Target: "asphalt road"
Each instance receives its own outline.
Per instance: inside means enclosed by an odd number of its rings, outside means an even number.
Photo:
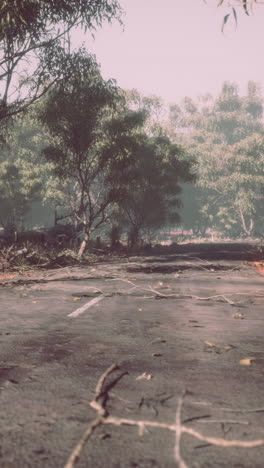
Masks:
[[[144,262],[137,259],[127,264],[100,265],[84,269],[67,269],[56,272],[34,273],[3,281],[1,286],[0,373],[0,468],[36,467],[41,468],[64,467],[74,448],[98,413],[90,406],[99,378],[115,362],[121,367],[106,378],[105,386],[113,384],[99,401],[107,410],[104,417],[130,420],[126,425],[118,424],[118,419],[111,419],[115,424],[101,424],[94,432],[81,452],[77,467],[110,468],[173,468],[217,468],[222,467],[259,468],[264,466],[264,446],[242,447],[250,441],[258,440],[264,444],[264,354],[263,338],[264,322],[264,301],[263,278],[248,264],[241,262],[219,262],[211,264],[193,259],[186,263],[160,261],[156,259]],[[230,440],[240,441],[234,446],[227,446]],[[216,437],[214,446],[207,437]],[[114,378],[126,372],[116,383]]]

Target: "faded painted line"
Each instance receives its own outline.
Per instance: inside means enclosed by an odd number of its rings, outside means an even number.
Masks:
[[[87,303],[85,304],[81,307],[72,312],[73,313],[68,314],[68,317],[76,317],[78,316],[94,305],[100,301],[105,297],[102,296],[100,296],[93,299]]]

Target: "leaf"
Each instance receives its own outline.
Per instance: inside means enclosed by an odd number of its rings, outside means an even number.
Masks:
[[[219,7],[223,4],[224,0],[219,0],[218,5],[217,3],[217,7]]]
[[[245,12],[249,17],[249,13],[247,7],[247,0],[243,0],[243,7],[245,11]]]
[[[233,14],[235,20],[235,24],[237,28],[237,14],[235,8],[232,8]]]
[[[254,357],[250,358],[245,358],[240,360],[240,365],[247,365],[247,366],[252,364],[255,359]]]
[[[138,380],[150,380],[154,377],[150,374],[147,374],[145,371],[144,373],[140,375],[135,379]]]
[[[17,274],[5,274],[7,275],[2,275],[0,276],[0,280],[4,279],[13,278],[17,276]]]
[[[234,319],[244,319],[244,315],[240,313],[235,313],[233,316]]]
[[[222,26],[221,31],[222,33],[227,22],[230,15],[231,14],[228,14],[224,16],[223,22]]]
[[[225,346],[219,345],[206,341],[204,341],[205,345],[207,345],[209,347],[220,349],[226,350],[227,351],[234,348],[234,346],[233,345],[229,345]]]

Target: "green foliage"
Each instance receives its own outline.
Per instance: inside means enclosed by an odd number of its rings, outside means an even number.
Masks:
[[[138,111],[144,112],[145,117],[144,130],[148,136],[158,136],[165,133],[166,135],[165,124],[165,108],[162,99],[154,95],[145,96],[135,89],[123,91],[124,97],[128,107],[133,110]]]
[[[70,53],[71,39],[71,31],[75,28],[79,28],[93,30],[101,26],[104,20],[110,21],[114,18],[120,18],[121,9],[117,0],[60,0],[56,1],[50,0],[2,0],[0,8],[0,81],[3,91],[0,103],[0,121],[4,122],[12,116],[20,112],[44,94],[60,79],[67,79],[68,74],[67,57]]]
[[[151,231],[176,222],[179,221],[178,209],[180,205],[180,201],[179,197],[181,190],[179,183],[194,180],[191,170],[191,161],[185,161],[181,159],[183,150],[177,145],[172,143],[168,137],[159,137],[147,138],[142,144],[138,151],[134,156],[134,162],[130,170],[128,190],[125,198],[121,201],[120,206],[125,222],[129,227],[132,246],[138,242],[139,236],[141,232],[149,237]]]
[[[48,177],[49,169],[45,163],[40,157],[40,152],[45,143],[46,136],[36,120],[34,108],[32,111],[21,118],[16,118],[12,125],[10,126],[5,144],[2,144],[0,160],[0,199],[1,225],[5,226],[11,223],[20,228],[23,226],[24,217],[31,208],[33,202],[42,199],[46,181]]]
[[[248,16],[253,13],[254,9],[254,6],[257,6],[257,4],[262,3],[257,0],[219,0],[217,7],[220,7],[227,6],[230,12],[225,15],[223,19],[221,31],[223,32],[228,21],[233,18],[235,25],[236,26],[237,26],[238,20],[237,15],[237,11],[240,7],[241,10],[242,8],[244,13]],[[208,0],[204,0],[205,3],[209,3]]]
[[[28,35],[35,42],[43,39],[43,35],[51,34],[51,30],[52,25],[60,24],[68,28],[80,23],[89,29],[97,26],[101,26],[104,19],[110,20],[119,13],[120,9],[118,2],[114,0],[108,1],[104,0],[95,2],[92,0],[28,0],[3,0],[0,9],[0,22],[1,26],[0,41],[11,37],[21,43],[28,39]]]
[[[159,131],[157,136],[150,133],[149,120],[161,102],[153,97],[145,98],[134,90],[130,93],[118,90],[113,81],[103,81],[98,66],[92,57],[80,51],[76,62],[75,69],[67,81],[59,83],[47,96],[40,111],[39,118],[49,131],[49,144],[43,150],[44,157],[52,166],[53,177],[49,180],[46,198],[50,198],[60,209],[60,218],[69,217],[77,225],[82,225],[87,240],[93,231],[103,224],[112,220],[113,229],[119,229],[115,225],[126,224],[133,233],[135,241],[137,240],[140,230],[159,227],[170,220],[178,218],[177,211],[179,205],[180,181],[189,181],[193,180],[190,170],[191,162],[181,160],[182,149],[173,143]]]
[[[264,217],[263,203],[264,179],[264,168],[263,164],[264,152],[263,140],[264,130],[262,120],[263,105],[260,91],[257,83],[249,82],[247,96],[243,97],[239,96],[237,85],[225,82],[221,92],[215,100],[205,98],[197,100],[195,113],[186,108],[185,101],[179,106],[173,106],[171,110],[171,122],[181,134],[181,140],[188,150],[189,156],[196,159],[195,171],[197,176],[196,186],[192,188],[188,187],[184,189],[183,202],[189,197],[193,200],[193,209],[188,202],[183,214],[183,221],[188,228],[192,227],[196,232],[205,233],[207,228],[215,229],[227,235],[251,234],[260,232]]]
[[[49,132],[49,138],[50,144],[43,149],[43,153],[47,161],[52,164],[54,177],[49,184],[49,193],[57,205],[61,207],[60,214],[64,219],[68,215],[76,225],[81,225],[88,239],[91,233],[108,219],[112,206],[123,198],[127,191],[127,179],[134,154],[138,149],[144,136],[140,132],[145,120],[145,113],[127,110],[122,97],[112,81],[104,81],[100,75],[100,71],[93,58],[80,51],[75,71],[67,82],[59,85],[49,94],[40,112],[40,121],[46,125]]]

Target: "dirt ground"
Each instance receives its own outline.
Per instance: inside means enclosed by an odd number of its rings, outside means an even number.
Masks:
[[[263,396],[264,364],[263,332],[264,328],[264,298],[262,264],[238,259],[214,259],[194,251],[177,255],[136,257],[84,266],[37,271],[7,272],[1,277],[0,382],[0,466],[4,468],[43,467],[159,468],[217,468],[222,467],[259,468],[264,466],[264,400]]]

